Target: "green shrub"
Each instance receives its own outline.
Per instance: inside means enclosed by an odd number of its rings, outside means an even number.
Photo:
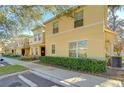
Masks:
[[[16,55],[10,54],[5,54],[2,56],[7,57],[13,58],[16,57],[20,57],[20,55]]]
[[[28,61],[38,60],[39,57],[37,56],[21,56],[19,59],[19,60]]]
[[[47,56],[43,56],[41,57],[40,58],[40,62],[43,63],[51,64],[61,66],[66,68],[69,69],[81,71],[91,72],[92,73],[105,72],[106,70],[106,61],[105,60],[101,60],[86,58],[76,58],[62,57],[57,57]]]

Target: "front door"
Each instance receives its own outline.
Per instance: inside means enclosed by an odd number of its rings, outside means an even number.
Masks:
[[[22,54],[24,57],[25,53],[25,49],[22,49]]]
[[[41,56],[45,56],[45,47],[41,47]]]

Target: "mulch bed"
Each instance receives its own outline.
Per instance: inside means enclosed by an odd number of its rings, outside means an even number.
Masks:
[[[124,69],[111,67],[108,67],[106,72],[98,74],[96,75],[101,76],[107,78],[118,80],[124,81]]]

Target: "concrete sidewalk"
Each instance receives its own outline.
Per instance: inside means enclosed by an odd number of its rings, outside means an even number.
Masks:
[[[49,66],[41,65],[35,63],[29,62],[20,61],[15,59],[7,58],[4,57],[5,61],[11,64],[19,64],[29,68],[30,69],[34,71],[34,73],[38,74],[44,77],[45,79],[45,77],[50,80],[55,82],[55,80],[57,84],[57,82],[64,83],[66,83],[64,84],[68,86],[83,87],[123,87],[124,85],[124,83],[120,81],[116,80],[109,79],[101,77],[85,74],[77,72],[66,70],[61,69],[54,67]]]

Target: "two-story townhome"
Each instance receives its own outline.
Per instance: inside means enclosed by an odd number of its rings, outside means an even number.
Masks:
[[[44,31],[44,27],[42,26],[37,26],[36,28],[32,29],[33,35],[32,39],[31,37],[30,40],[30,55],[35,56],[45,56],[45,36],[43,35],[45,35]]]
[[[9,54],[16,55],[16,51],[17,45],[16,40],[13,38],[11,38],[7,44],[6,42],[5,49],[5,54]]]
[[[107,14],[108,8],[105,4],[105,6],[101,5],[87,5],[83,6],[80,6],[73,8],[70,9],[61,14],[60,14],[49,20],[44,23],[45,27],[45,38],[46,52],[46,56],[54,56],[73,57],[85,57],[96,58],[105,59],[107,55],[112,55],[113,53],[113,42],[116,36],[116,33],[112,32],[113,31],[108,30],[107,25]]]
[[[28,35],[19,35],[17,36],[12,38],[8,44],[7,43],[6,48],[7,50],[9,46],[9,50],[6,51],[9,51],[5,53],[7,54],[18,55],[24,56],[28,56],[30,53],[29,39],[29,38],[32,36]]]
[[[29,35],[20,35],[16,37],[15,36],[16,45],[17,43],[16,51],[16,55],[28,56],[30,53],[29,39],[31,36]]]

